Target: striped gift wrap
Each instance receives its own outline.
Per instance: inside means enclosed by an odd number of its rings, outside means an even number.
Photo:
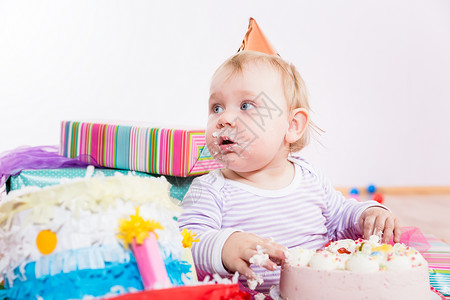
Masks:
[[[95,165],[113,168],[139,171],[148,173],[183,177],[207,173],[211,170],[222,167],[219,163],[214,160],[205,145],[205,130],[197,130],[162,128],[147,126],[67,121],[63,121],[61,125],[61,133],[60,154],[66,157],[75,158]]]
[[[427,251],[422,254],[427,261],[428,262],[430,283],[435,289],[448,299],[450,299],[450,245],[446,244],[441,240],[430,234],[425,234],[425,236],[430,245],[430,247]]]

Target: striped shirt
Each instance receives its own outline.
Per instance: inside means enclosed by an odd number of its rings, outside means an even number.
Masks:
[[[310,249],[317,249],[322,247],[330,240],[349,238],[355,239],[362,235],[358,224],[360,215],[367,207],[380,205],[374,201],[358,202],[353,199],[347,199],[333,188],[330,182],[326,179],[308,163],[299,157],[289,157],[295,166],[295,177],[289,186],[278,190],[265,190],[224,178],[220,170],[215,170],[205,175],[195,178],[182,203],[183,212],[178,220],[180,228],[192,229],[198,236],[200,242],[194,244],[192,248],[193,256],[200,281],[207,274],[217,273],[222,276],[230,275],[224,267],[221,258],[222,248],[226,240],[233,232],[240,231],[250,232],[264,238],[273,238],[275,242],[290,248],[298,246]],[[268,292],[271,286],[279,284],[280,267],[275,271],[270,271],[261,267],[251,266],[254,271],[264,279],[264,283],[255,290],[262,292]],[[241,277],[241,282],[247,287],[245,278]]]

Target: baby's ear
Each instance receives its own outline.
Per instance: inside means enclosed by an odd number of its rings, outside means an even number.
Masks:
[[[307,110],[303,108],[297,108],[292,111],[290,115],[289,121],[289,125],[285,138],[286,142],[290,144],[295,142],[301,138],[307,127],[307,125],[309,121],[309,114]]]

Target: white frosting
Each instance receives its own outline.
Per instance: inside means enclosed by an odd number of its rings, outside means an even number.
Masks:
[[[414,267],[419,267],[428,264],[424,257],[417,251],[415,251],[415,252],[411,254],[409,258],[410,258],[411,266]]]
[[[393,252],[396,254],[401,254],[407,252],[407,246],[403,244],[399,243],[396,243],[393,247]]]
[[[372,246],[368,243],[362,243],[360,247],[359,248],[359,252],[364,254],[365,255],[370,255],[372,251]]]
[[[346,263],[346,269],[349,271],[359,273],[371,273],[379,271],[379,264],[375,259],[370,256],[369,256],[362,254],[356,254],[349,257]]]
[[[300,267],[304,267],[308,265],[311,259],[315,252],[315,251],[299,247],[295,247],[285,252],[286,258],[287,256],[287,261],[290,265]]]
[[[394,271],[407,270],[412,269],[412,266],[409,257],[405,256],[398,256],[392,255],[394,256],[389,257],[386,262],[386,270],[390,271]]]
[[[183,275],[185,274],[182,274],[182,278],[183,284],[187,286],[191,286],[195,285],[196,286],[201,285],[216,284],[237,284],[239,276],[240,276],[238,272],[235,272],[235,273],[231,279],[226,277],[222,278],[221,276],[217,274],[213,274],[213,276],[211,279],[210,275],[206,275],[202,281],[192,280],[192,278],[188,278]]]
[[[257,253],[250,258],[249,262],[258,266],[264,266],[269,259],[269,256],[266,252],[265,254],[266,249],[259,245],[256,246]]]
[[[386,257],[385,253],[378,251],[374,251],[369,255],[378,263],[379,267],[380,270],[384,270],[386,269],[385,264],[386,266],[387,255]]]
[[[309,265],[311,268],[319,270],[326,270],[328,271],[337,269],[340,263],[336,254],[326,251],[317,251],[311,258]]]
[[[354,252],[356,247],[359,245],[358,241],[356,241],[349,239],[342,239],[344,240],[340,240],[330,243],[330,245],[325,249],[333,253],[337,254],[339,249],[340,249],[344,248],[350,252]]]
[[[254,290],[257,286],[262,284],[264,281],[262,276],[255,274],[253,279],[247,279],[247,282],[249,289]]]
[[[261,300],[266,299],[266,296],[265,295],[261,293],[256,293],[258,294],[254,295],[254,299],[257,300]]]
[[[303,267],[307,266],[317,270],[346,270],[359,273],[370,273],[382,270],[407,270],[411,268],[423,266],[427,264],[422,255],[415,249],[398,243],[393,246],[386,244],[380,244],[380,236],[373,235],[367,240],[359,239],[355,241],[347,239],[332,242],[324,249],[316,251],[309,250],[298,247],[290,249],[286,252],[286,263],[295,267]]]

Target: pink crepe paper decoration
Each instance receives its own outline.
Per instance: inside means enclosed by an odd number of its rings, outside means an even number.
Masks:
[[[412,226],[408,227],[401,227],[401,231],[402,231],[400,239],[400,243],[402,243],[406,245],[414,248],[420,252],[422,252],[422,253],[426,251],[430,248],[430,245],[427,240],[418,227],[415,227]],[[393,238],[391,238],[390,244],[393,245]]]

